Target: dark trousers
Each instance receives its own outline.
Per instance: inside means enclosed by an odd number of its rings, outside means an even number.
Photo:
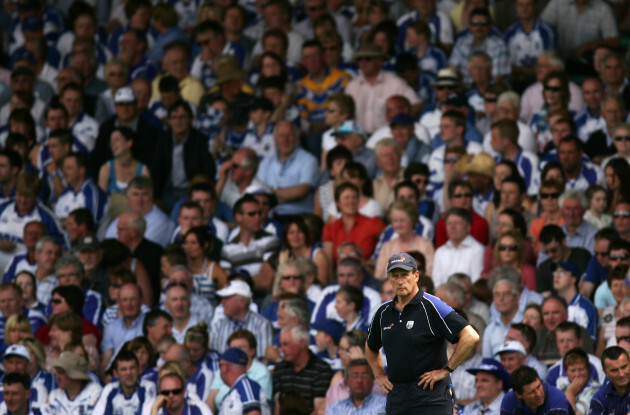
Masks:
[[[435,384],[433,390],[427,389],[423,389],[417,385],[418,381],[402,383],[395,383],[393,389],[387,394],[386,411],[386,415],[424,414],[431,415],[452,415],[453,411],[453,398],[450,376]]]

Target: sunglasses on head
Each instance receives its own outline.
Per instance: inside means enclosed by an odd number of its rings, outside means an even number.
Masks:
[[[505,251],[507,250],[515,252],[518,251],[518,246],[514,244],[508,245],[500,244],[499,247],[499,251]]]
[[[609,258],[611,261],[618,260],[626,260],[630,257],[629,256],[628,254],[621,253],[619,254],[611,254],[610,253]]]
[[[177,388],[179,389],[165,390],[160,391],[160,393],[162,396],[179,395],[183,392],[183,388]]]

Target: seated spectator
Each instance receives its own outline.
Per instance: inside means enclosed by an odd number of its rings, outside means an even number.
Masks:
[[[625,317],[630,311],[628,304],[630,301],[625,284],[625,277],[629,269],[628,265],[622,265],[614,267],[610,274],[606,282],[616,303],[605,307],[602,311],[598,310],[601,314],[601,326],[599,330],[597,350],[602,352],[608,342],[614,335],[616,323],[619,319]]]
[[[494,246],[494,253],[493,258],[494,262],[494,266],[510,266],[520,272],[522,277],[522,283],[529,289],[533,291],[537,291],[536,282],[536,268],[530,264],[525,263],[526,248],[524,239],[519,231],[515,230],[511,230],[505,232],[499,236]]]
[[[524,364],[535,369],[539,375],[539,377],[545,381],[548,379],[548,373],[547,366],[534,357],[531,353],[536,344],[537,336],[533,328],[523,323],[513,323],[507,333],[505,338],[506,342],[515,341],[519,343],[523,346],[525,353],[523,353],[526,358]],[[503,353],[501,355],[502,364],[503,362],[503,358],[508,358],[507,354]],[[507,371],[510,372],[513,370],[507,368],[509,364],[503,364]],[[514,362],[512,359],[512,365]]]
[[[55,370],[55,376],[60,388],[52,390],[49,396],[49,402],[50,408],[54,411],[67,411],[70,413],[86,412],[94,407],[100,396],[102,389],[98,383],[93,382],[91,377],[88,374],[88,364],[86,359],[76,353],[70,352],[63,352],[52,364]]]
[[[143,323],[143,335],[150,343],[153,350],[157,352],[157,345],[159,340],[166,335],[172,335],[173,317],[165,311],[160,309],[153,309],[146,314]]]
[[[624,367],[629,361],[628,353],[622,347],[614,346],[606,349],[602,354],[601,360],[606,376],[610,379],[609,383],[604,385],[596,392],[591,401],[591,407],[589,413],[595,415],[615,411],[621,407],[620,397],[626,395],[628,387],[622,380],[614,376],[612,372],[616,366]]]
[[[558,388],[564,392],[567,399],[578,414],[584,414],[588,413],[593,397],[601,387],[601,383],[594,379],[589,367],[589,360],[585,352],[579,348],[569,350],[565,356],[562,363],[565,372],[569,373],[567,385]]]
[[[463,411],[464,415],[479,415],[483,413],[499,411],[501,403],[506,391],[509,390],[509,375],[500,363],[493,359],[484,359],[478,368],[467,369],[467,372],[475,376],[475,383],[477,391],[477,399],[464,407]]]
[[[377,170],[376,159],[374,151],[365,145],[366,138],[366,134],[356,122],[351,120],[346,120],[331,134],[335,139],[337,144],[345,147],[351,152],[353,161],[360,163],[366,168],[369,179],[372,180],[376,176]]]
[[[338,415],[345,414],[360,408],[366,411],[375,411],[377,412],[385,410],[385,397],[373,392],[374,376],[370,367],[366,359],[352,359],[346,366],[344,370],[344,378],[349,390],[349,397],[335,402],[326,412],[327,414]]]
[[[180,413],[186,409],[189,411],[202,415],[211,415],[212,413],[205,403],[200,400],[195,394],[183,393],[187,391],[186,385],[187,381],[183,369],[175,362],[169,362],[160,369],[158,376],[158,394],[156,400],[146,402],[143,407],[142,414],[148,413],[152,415],[173,414]]]
[[[624,241],[619,240],[615,240],[610,243],[609,248],[608,263],[607,267],[611,270],[610,273],[617,267],[630,266],[630,244]],[[615,303],[615,300],[609,286],[606,281],[603,281],[595,291],[594,300],[594,304],[599,310]]]
[[[569,304],[568,311],[569,311],[568,320],[575,322],[582,326],[587,328],[593,341],[596,340],[598,321],[598,315],[592,303],[587,299],[580,295],[577,289],[577,282],[582,272],[575,264],[569,261],[564,261],[556,264],[552,267],[554,277],[553,286],[558,295],[564,299]]]
[[[187,265],[193,275],[197,294],[201,295],[212,303],[216,303],[215,293],[217,288],[221,288],[227,284],[227,275],[219,265],[218,262],[209,258],[210,254],[217,251],[214,245],[215,241],[208,226],[196,226],[191,228],[186,232],[182,242],[188,258]]]
[[[534,247],[537,253],[541,250],[539,237],[543,227],[551,224],[561,226],[564,224],[564,218],[562,214],[559,202],[559,198],[564,192],[564,185],[557,181],[551,180],[547,180],[541,183],[539,194],[539,198],[541,210],[539,217],[533,220],[529,228],[529,233],[535,242]]]
[[[362,164],[352,161],[347,161],[341,170],[339,177],[339,182],[334,187],[332,196],[333,200],[323,212],[323,218],[326,223],[330,223],[335,220],[340,218],[341,214],[334,199],[334,192],[339,184],[346,182],[352,183],[359,188],[359,213],[370,218],[377,217],[382,218],[384,215],[384,210],[380,203],[373,198],[374,194],[374,188],[373,181],[369,179],[366,168]]]
[[[597,185],[590,185],[585,194],[588,201],[588,209],[584,215],[584,219],[599,230],[609,226],[612,224],[612,216],[607,213],[608,208],[607,191],[603,186]]]
[[[201,319],[199,315],[193,313],[191,305],[191,299],[189,289],[185,284],[177,283],[169,284],[166,293],[166,297],[164,305],[166,310],[172,317],[172,334],[179,344],[183,344],[186,331],[191,327],[196,325]]]
[[[39,330],[46,322],[45,314],[39,311],[32,309],[27,309],[24,305],[21,288],[14,283],[4,283],[0,285],[0,310],[2,314],[0,318],[0,352],[3,352],[11,344],[16,343],[20,338],[14,339],[8,343],[7,341],[11,336],[7,327],[9,319],[14,316],[24,316],[29,324],[29,331],[33,334]]]
[[[188,348],[181,344],[173,344],[168,349],[163,360],[167,362],[175,362],[180,366],[187,380],[186,389],[187,395],[196,396],[203,401],[207,398],[214,373],[203,364],[198,367],[193,364],[191,354]]]
[[[220,200],[229,206],[233,206],[237,200],[244,196],[248,188],[253,187],[261,187],[263,184],[256,177],[259,164],[259,160],[257,155],[253,149],[242,147],[234,152],[230,160],[224,161],[218,173],[218,178],[215,185],[216,194],[220,195]]]
[[[487,324],[490,318],[490,313],[488,305],[481,301],[473,295],[472,284],[471,278],[467,274],[461,273],[455,273],[448,277],[447,282],[456,284],[461,287],[464,293],[464,301],[461,307],[465,312],[475,314],[478,316]]]
[[[571,414],[573,409],[567,399],[560,390],[552,386],[542,382],[535,370],[527,366],[522,366],[514,371],[510,378],[510,383],[513,389],[507,393],[503,399],[501,406],[501,413],[512,415],[518,413],[519,409],[524,407],[531,408],[530,410],[547,414],[552,412],[563,414]],[[533,390],[537,390],[535,398],[531,396]]]
[[[230,410],[238,410],[239,406],[244,411],[258,410],[262,413],[269,413],[270,409],[264,392],[259,384],[246,376],[248,362],[248,358],[244,351],[238,348],[228,348],[221,356],[221,365],[220,376],[230,390],[223,400],[220,409],[221,413],[226,413]]]
[[[157,365],[157,359],[153,347],[150,342],[146,337],[140,336],[127,343],[126,350],[134,354],[138,360],[138,372],[141,380],[148,380],[156,384],[158,372],[156,367]]]
[[[311,324],[311,330],[315,331],[316,335],[314,336],[315,344],[310,347],[313,352],[319,358],[326,362],[334,372],[342,368],[340,361],[338,357],[339,341],[344,331],[345,325],[335,320],[325,320],[322,322]]]
[[[23,229],[23,236],[25,252],[13,255],[10,261],[4,270],[3,282],[11,282],[15,281],[17,273],[23,270],[35,273],[38,263],[36,259],[36,247],[39,240],[48,233],[44,223],[37,221],[33,221],[26,224]]]

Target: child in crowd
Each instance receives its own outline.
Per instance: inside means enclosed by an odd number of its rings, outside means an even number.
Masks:
[[[586,191],[586,196],[590,205],[584,215],[584,220],[588,222],[599,229],[610,226],[612,222],[612,218],[610,214],[606,213],[608,202],[607,193],[604,187],[597,185],[591,185]]]

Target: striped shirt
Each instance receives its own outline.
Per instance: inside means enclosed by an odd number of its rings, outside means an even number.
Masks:
[[[79,208],[86,208],[91,212],[95,222],[98,224],[105,214],[108,204],[108,200],[107,196],[90,177],[84,181],[79,190],[75,193],[74,189],[70,185],[65,189],[59,197],[55,206],[55,213],[58,219],[66,219],[72,211]]]
[[[356,407],[354,403],[350,397],[336,402],[330,407],[325,415],[376,415],[385,412],[386,398],[385,396],[370,393],[363,401],[359,407]]]
[[[141,380],[133,393],[130,397],[126,397],[118,381],[109,384],[104,388],[94,409],[94,414],[105,415],[137,415],[146,401],[156,398],[156,387],[154,383],[146,380]]]
[[[210,349],[216,350],[219,353],[223,353],[227,347],[227,341],[230,335],[235,331],[241,329],[246,329],[253,333],[257,341],[257,357],[263,357],[267,346],[272,345],[272,326],[270,322],[258,313],[249,311],[242,321],[233,320],[224,315],[213,323],[210,330]]]
[[[260,411],[262,415],[270,415],[270,409],[265,394],[260,385],[243,374],[239,377],[221,403],[220,410],[221,415],[240,415],[248,413],[249,411],[256,410]]]

